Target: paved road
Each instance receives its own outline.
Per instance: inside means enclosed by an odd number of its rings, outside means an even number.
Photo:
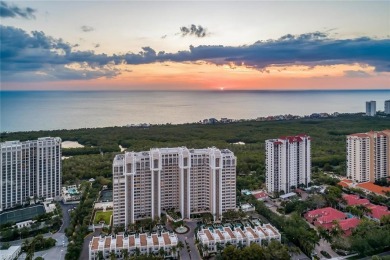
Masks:
[[[45,235],[45,237],[51,237],[57,240],[56,246],[51,248],[47,250],[36,252],[34,254],[34,259],[39,256],[43,257],[45,259],[61,260],[65,259],[65,257],[68,241],[67,243],[67,238],[64,233],[56,233],[52,235]],[[24,253],[20,255],[18,259],[25,259],[26,255],[25,253]]]
[[[65,260],[65,255],[67,250],[68,240],[65,234],[65,229],[69,226],[70,222],[70,215],[68,210],[76,206],[75,204],[71,205],[66,205],[61,202],[60,204],[62,209],[63,215],[63,223],[59,231],[59,232],[53,234],[49,233],[42,235],[46,238],[51,237],[57,241],[55,247],[43,251],[35,252],[34,258],[41,256],[46,259],[61,260]],[[12,245],[21,245],[23,240],[19,240],[17,241],[13,241]],[[19,257],[18,259],[25,259],[26,255],[27,254],[23,253]],[[30,240],[33,238],[29,238]]]
[[[77,206],[77,204],[63,204],[63,202],[60,202],[61,208],[62,208],[63,218],[63,223],[59,231],[60,233],[64,233],[66,228],[69,226],[70,222],[70,213],[71,212],[67,211]]]

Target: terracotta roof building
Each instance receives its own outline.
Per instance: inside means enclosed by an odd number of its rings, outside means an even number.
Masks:
[[[332,228],[333,226],[333,221],[339,221],[345,219],[346,219],[346,215],[342,212],[333,208],[329,207],[325,207],[327,208],[323,208],[314,210],[307,212],[304,216],[307,221],[315,225],[316,226],[321,226],[326,229],[328,230]]]
[[[365,182],[367,183],[360,183],[355,186],[359,188],[360,188],[368,192],[372,192],[377,194],[380,195],[385,195],[386,192],[390,192],[390,187],[383,187],[370,182]]]
[[[359,219],[354,217],[355,218],[350,218],[338,221],[339,225],[345,236],[350,236],[352,233],[353,229],[357,227],[360,222],[360,220]]]
[[[362,205],[366,205],[365,206],[370,204],[370,201],[367,199],[359,199],[361,198],[357,195],[353,195],[347,194],[349,195],[344,195],[342,196],[343,198],[346,202],[348,206]]]

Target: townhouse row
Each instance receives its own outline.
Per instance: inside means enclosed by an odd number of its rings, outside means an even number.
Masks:
[[[104,259],[109,258],[113,253],[117,259],[123,259],[127,253],[130,256],[138,254],[159,254],[163,248],[165,257],[174,257],[177,253],[176,247],[178,243],[178,239],[175,233],[166,232],[159,234],[152,234],[150,235],[145,233],[126,236],[121,234],[114,236],[93,237],[89,245],[89,260],[101,259],[100,258],[102,254]]]
[[[253,227],[249,226],[241,228],[239,227],[232,228],[228,227],[215,228],[205,228],[200,230],[196,235],[199,241],[203,246],[207,246],[208,250],[203,252],[204,256],[208,253],[217,252],[217,246],[218,244],[224,248],[228,243],[237,246],[241,244],[243,246],[248,246],[252,243],[256,243],[260,245],[264,244],[264,241],[270,242],[272,239],[276,240],[281,241],[281,235],[277,229],[270,224],[264,224],[262,225],[257,225]]]

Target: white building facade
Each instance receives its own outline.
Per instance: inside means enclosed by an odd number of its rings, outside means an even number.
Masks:
[[[375,116],[376,114],[376,101],[367,101],[366,104],[366,115],[369,116]]]
[[[114,210],[113,217],[114,225],[128,225],[140,219],[160,217],[162,212],[169,210],[180,211],[182,218],[190,218],[192,214],[208,212],[212,213],[215,220],[221,219],[222,213],[228,210],[236,208],[236,158],[230,150],[220,150],[216,148],[198,149],[189,149],[183,147],[163,148],[140,152],[129,152],[115,156],[113,164],[113,192]]]
[[[241,228],[239,227],[234,228],[226,227],[221,228],[209,229],[205,228],[198,231],[196,235],[200,243],[208,248],[207,252],[203,251],[203,256],[205,256],[209,253],[217,252],[217,243],[224,248],[227,243],[236,246],[240,244],[243,246],[250,246],[251,243],[256,243],[260,245],[264,245],[264,241],[270,242],[272,240],[276,240],[281,241],[281,234],[275,227],[270,224],[266,224],[262,225],[257,225],[253,227],[249,226]]]
[[[286,193],[290,192],[292,186],[297,187],[302,185],[307,186],[311,181],[311,138],[303,133],[302,135],[283,137],[276,139],[270,139],[265,141],[266,151],[266,181],[267,191],[270,193],[282,192]]]
[[[386,114],[390,114],[390,100],[386,100],[384,103],[384,111]]]
[[[347,136],[347,178],[357,182],[373,182],[376,180],[390,176],[390,129],[376,132],[372,131],[367,133],[360,133],[352,134]]]
[[[100,259],[99,254],[103,256],[103,260],[110,258],[112,253],[116,255],[116,259],[125,259],[125,251],[127,252],[127,256],[133,256],[139,254],[148,254],[152,253],[158,255],[160,250],[164,249],[164,257],[177,257],[178,250],[175,249],[178,243],[178,239],[176,235],[177,234],[165,232],[160,234],[147,234],[145,233],[126,236],[124,235],[93,237],[89,245],[89,260],[96,260]]]
[[[31,198],[52,198],[59,199],[61,192],[61,138],[46,137],[35,140],[22,142],[16,141],[9,141],[0,143],[1,156],[0,157],[0,167],[1,171],[0,176],[0,211],[14,207],[14,206],[23,204]]]

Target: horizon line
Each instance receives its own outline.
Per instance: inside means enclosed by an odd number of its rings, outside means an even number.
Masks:
[[[18,89],[12,90],[7,89],[5,90],[0,89],[0,93],[3,92],[218,92],[222,93],[227,92],[321,92],[344,91],[351,91],[349,92],[358,91],[390,91],[390,89],[272,89],[274,90],[268,89],[227,89],[223,90],[213,89],[208,89],[210,90],[204,89],[199,90],[193,89],[185,90],[181,89],[177,90],[167,89],[163,90],[155,89],[125,89],[127,90],[119,89],[93,89],[89,90],[83,89],[78,90],[76,89],[72,89],[68,90],[64,89],[59,89],[45,90],[41,89],[23,90]]]

